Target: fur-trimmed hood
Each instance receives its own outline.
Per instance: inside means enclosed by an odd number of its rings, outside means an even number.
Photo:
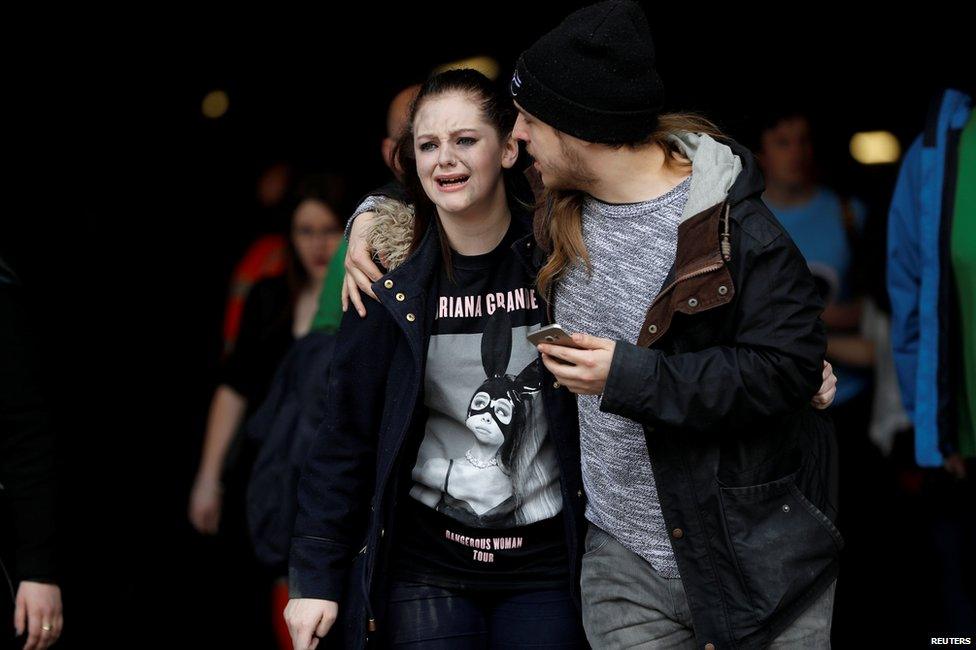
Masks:
[[[374,255],[386,269],[393,270],[402,264],[409,255],[413,237],[414,219],[414,210],[413,206],[385,196],[374,197],[373,211],[376,215],[365,236],[369,249],[374,251]]]

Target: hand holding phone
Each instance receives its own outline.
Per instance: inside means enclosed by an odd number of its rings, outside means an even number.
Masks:
[[[546,344],[548,352],[542,355],[542,362],[557,381],[555,388],[563,386],[571,392],[578,395],[599,395],[603,393],[610,371],[616,346],[615,340],[598,337],[584,333],[577,333],[575,341],[560,325],[555,324],[527,334],[528,340],[536,345]],[[585,369],[577,367],[577,363],[585,364]]]
[[[572,338],[570,334],[563,329],[559,324],[550,324],[526,335],[528,340],[534,345],[538,345],[543,343],[555,345],[562,345],[578,349],[582,349]]]
[[[537,346],[543,343],[554,345],[560,345],[577,349],[583,349],[572,339],[571,335],[567,332],[558,324],[552,324],[541,328],[533,332],[527,333],[527,338],[532,344]],[[575,364],[559,359],[554,359],[559,363],[563,365],[575,366]]]

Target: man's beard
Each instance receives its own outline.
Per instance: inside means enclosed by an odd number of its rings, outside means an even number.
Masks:
[[[595,182],[596,178],[577,150],[561,139],[560,144],[560,156],[557,164],[548,165],[549,172],[546,184],[548,189],[569,191],[576,190],[584,190]]]

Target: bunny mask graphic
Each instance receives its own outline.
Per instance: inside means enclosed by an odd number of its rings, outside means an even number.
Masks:
[[[527,331],[538,327],[541,309],[530,280],[504,241],[493,252],[479,256],[455,256],[455,282],[442,277],[438,284],[438,302],[427,357],[425,401],[430,413],[412,476],[414,484],[411,494],[415,499],[465,525],[478,528],[505,528],[527,524],[554,516],[561,510],[556,459],[547,438],[547,427],[541,403],[539,358],[535,347],[524,338]]]
[[[541,379],[542,366],[536,348],[526,340],[526,333],[540,326],[544,309],[534,291],[533,280],[510,247],[521,231],[514,225],[502,243],[488,254],[476,256],[453,255],[453,280],[441,269],[436,284],[424,382],[425,426],[410,477],[405,531],[396,553],[400,576],[446,586],[458,583],[509,586],[565,581],[566,560],[558,463],[542,402]]]

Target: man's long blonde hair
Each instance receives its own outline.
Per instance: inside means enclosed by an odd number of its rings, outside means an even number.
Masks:
[[[536,284],[539,295],[549,298],[549,291],[566,270],[581,260],[591,269],[590,261],[583,238],[582,225],[582,209],[584,193],[576,190],[547,190],[542,194],[540,206],[545,206],[543,221],[536,225],[536,231],[541,243],[549,252],[548,261],[538,273]],[[665,152],[665,165],[674,169],[688,168],[691,164],[683,155],[678,145],[668,137],[674,134],[688,132],[706,134],[712,137],[725,137],[714,123],[700,115],[689,113],[671,113],[659,115],[657,129],[642,142],[623,146],[634,147],[657,145]]]

